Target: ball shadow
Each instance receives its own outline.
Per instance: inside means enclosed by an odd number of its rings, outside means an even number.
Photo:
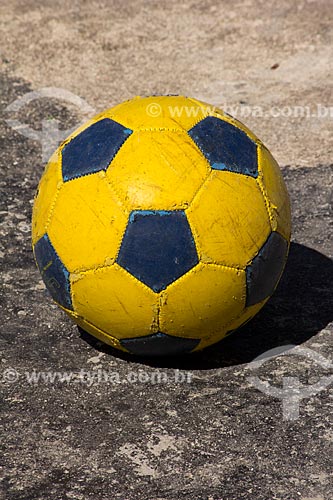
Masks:
[[[83,330],[79,327],[81,338],[98,350],[121,359],[155,367],[159,367],[198,370],[219,368],[247,363],[266,351],[279,346],[290,344],[300,345],[320,331],[333,320],[333,309],[332,305],[333,289],[333,260],[313,249],[297,243],[291,243],[289,257],[284,274],[274,295],[254,319],[236,332],[212,346],[200,352],[181,356],[151,358],[134,356],[119,351],[102,343]]]

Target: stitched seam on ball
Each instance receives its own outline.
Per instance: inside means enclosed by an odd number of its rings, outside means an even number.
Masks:
[[[202,114],[201,118],[198,118],[194,123],[187,131],[191,130],[194,127],[203,120],[209,116],[214,116],[215,112],[216,111],[211,111],[207,112],[207,109],[213,108],[214,110],[217,106],[211,106],[208,104],[201,103],[199,104],[200,101],[196,101],[198,100],[191,98],[193,97],[188,97],[188,100],[192,102],[192,103],[203,111]]]
[[[163,314],[163,307],[166,303],[167,304],[168,295],[167,294],[168,286],[167,289],[166,289],[159,293],[158,304],[158,321],[159,331],[162,331],[161,323],[162,324],[164,320],[163,315],[165,318],[165,314]]]
[[[106,268],[112,267],[115,263],[116,258],[111,260],[113,261],[109,264],[105,264],[105,263],[97,265],[94,265],[90,267],[84,268],[83,267],[75,268],[72,272],[72,274],[85,274],[85,273],[97,271],[101,269]]]
[[[209,176],[211,172],[212,171],[211,166],[208,160],[205,156],[200,148],[192,138],[191,138],[186,130],[182,130],[182,134],[185,134],[187,139],[190,138],[191,148],[195,150],[196,153],[200,155],[201,160],[204,160],[207,172],[205,178],[200,185],[197,191],[199,190],[201,186],[206,180]],[[196,192],[193,197],[189,203],[189,205],[191,204],[196,194]]]
[[[61,175],[62,173],[62,152],[65,146],[70,143],[70,142],[92,126],[105,118],[110,118],[104,116],[105,111],[100,113],[81,126],[84,126],[82,130],[77,134],[75,130],[70,136],[60,143],[59,148],[59,154],[61,158]],[[89,172],[79,175],[81,176],[76,177],[66,180],[66,182],[70,182],[85,176],[90,175],[96,174],[102,171],[107,172],[105,171],[109,168],[115,157],[126,142],[128,138],[119,146],[111,161],[105,169],[102,169],[95,172]],[[122,123],[117,122],[118,124],[123,126],[124,128],[128,128],[121,124]],[[132,132],[134,132],[131,128]],[[129,101],[124,101],[127,102]]]
[[[243,309],[242,309],[241,313],[240,313],[224,325],[223,329],[225,330],[225,333],[223,337],[221,338],[223,338],[228,335],[228,327],[234,322],[241,318],[242,316],[246,311],[246,306],[244,305]],[[202,340],[206,340],[210,338],[210,337],[219,332],[219,330],[214,330],[210,335],[206,335],[208,336],[202,338]],[[241,324],[237,329],[241,327],[243,325]],[[246,305],[246,295],[245,297],[245,303]],[[255,315],[255,314],[250,318],[252,319]]]
[[[211,267],[215,266],[218,267],[222,267],[232,271],[236,271],[238,274],[239,270],[245,274],[245,269],[240,269],[222,265],[212,263],[208,264],[204,263],[200,263],[190,270],[179,278],[178,278],[177,282],[183,279],[187,274],[194,273],[196,268],[200,265],[200,268],[205,267]],[[225,332],[231,323],[235,321],[243,315],[246,309],[246,295],[247,291],[246,280],[246,276],[244,282],[243,280],[242,290],[244,297],[244,305],[241,313],[240,313],[235,317],[228,322],[224,326]],[[209,339],[209,338],[220,330],[214,330],[211,334],[207,336],[200,339],[201,341]],[[197,347],[200,351],[200,343]],[[171,287],[175,282],[168,286]],[[221,338],[224,338],[225,334],[224,336]]]
[[[102,329],[91,322],[87,320],[87,319],[80,315],[78,315],[78,318],[81,319],[81,318],[90,326],[94,328],[109,338],[113,340],[116,345],[119,345],[119,339],[118,339],[112,335]]]
[[[259,188],[261,193],[264,200],[266,211],[268,215],[271,229],[273,231],[275,230],[274,225],[278,226],[276,218],[274,216],[270,205],[270,201],[265,189],[264,185],[263,185],[261,180],[258,176],[255,180]]]
[[[213,266],[222,267],[231,271],[235,271],[237,275],[240,272],[245,272],[245,270],[230,266],[223,265],[219,265],[214,263],[206,263],[199,261],[197,265],[193,267],[185,273],[182,275],[176,280],[167,286],[169,287],[166,288],[167,292],[170,288],[172,288],[177,284],[182,281],[189,275],[194,274],[203,268]]]
[[[199,153],[201,160],[204,160],[207,169],[206,176],[200,184],[198,188],[195,192],[192,198],[189,202],[185,202],[178,207],[172,209],[184,209],[184,210],[190,206],[196,195],[208,178],[212,172],[210,164],[205,156],[203,155],[201,150],[187,133],[187,131],[183,129],[171,129],[167,128],[163,129],[139,129],[135,131],[157,131],[162,130],[179,133],[179,135],[184,135],[185,133],[188,139],[189,137],[193,147],[197,153]],[[124,197],[124,201],[117,191],[115,186],[110,178],[110,176],[106,175],[107,180],[114,191],[117,195],[120,202],[127,210],[130,214],[130,209],[126,202],[126,197]],[[155,204],[153,207],[145,209],[156,209]],[[112,161],[108,168],[112,168]],[[161,210],[166,208],[161,206]]]
[[[126,231],[127,227],[127,222],[126,222],[120,238],[119,237],[119,242],[114,257],[110,258],[107,257],[105,260],[109,260],[110,261],[109,265],[104,263],[99,265],[94,265],[90,267],[78,267],[71,271],[74,274],[87,273],[85,272],[98,270],[104,268],[111,267],[116,263],[124,235]]]
[[[194,201],[196,197],[203,188],[205,184],[213,173],[210,166],[208,162],[207,162],[209,166],[209,171],[206,177],[195,192],[192,198],[189,203],[188,208],[189,209]]]
[[[236,265],[230,265],[222,263],[216,262],[209,262],[201,261],[201,262],[203,265],[212,266],[222,267],[228,269],[245,272],[247,267],[247,265],[241,266],[234,264]]]
[[[144,128],[136,129],[135,132],[156,132],[163,131],[175,133],[178,135],[186,136],[187,139],[190,139],[191,147],[193,147],[197,153],[199,153],[201,157],[203,153],[203,152],[195,142],[189,135],[187,130],[182,128],[174,128],[163,127],[159,128]],[[211,166],[209,162],[205,156],[203,154],[203,158],[207,166],[207,168],[211,169]]]
[[[83,316],[79,314],[74,310],[73,311],[68,309],[64,307],[59,304],[60,308],[64,310],[68,315],[77,319],[81,319],[85,322],[90,326],[94,328],[103,334],[107,337],[113,340],[115,345],[119,346],[119,339],[116,338],[111,335],[95,325],[91,322],[89,321]],[[81,328],[85,329],[82,327],[81,327]]]
[[[47,233],[48,228],[51,222],[54,212],[57,200],[58,200],[59,194],[61,190],[63,185],[61,181],[59,181],[55,195],[51,205],[50,206],[48,216],[45,225],[45,233]]]
[[[191,229],[193,235],[197,253],[198,253],[199,261],[203,264],[213,264],[236,270],[243,270],[247,267],[245,266],[241,266],[238,264],[227,264],[222,262],[218,262],[215,260],[213,258],[211,262],[207,262],[204,260],[202,247],[201,246],[201,237],[192,223],[191,218],[191,214],[192,213],[188,214],[188,209],[186,209],[185,212],[187,216],[187,219]]]
[[[161,302],[160,304],[161,298],[161,293],[157,296],[157,300],[155,305],[153,309],[153,316],[152,323],[150,327],[150,330],[152,334],[157,333],[160,331],[160,318]]]
[[[105,175],[105,180],[109,187],[115,195],[120,203],[121,207],[125,209],[125,214],[127,218],[127,220],[124,226],[124,228],[122,232],[121,237],[118,238],[118,244],[116,250],[115,255],[116,256],[112,259],[114,264],[115,263],[118,257],[119,253],[122,243],[128,224],[128,219],[130,212],[129,207],[127,207],[126,203],[122,201],[115,187],[108,177],[106,176]]]
[[[245,292],[245,301],[246,299],[246,278],[245,274],[247,266],[241,267],[242,266],[231,265],[227,265],[214,262],[210,263],[203,262],[201,263],[205,266],[212,267],[221,267],[228,270],[235,271],[237,275],[240,273],[244,274],[245,278],[245,286],[243,286],[243,292]]]
[[[187,98],[189,99],[189,101],[202,110],[202,116],[196,119],[196,121],[191,125],[190,129],[187,129],[187,132],[188,131],[195,127],[196,125],[209,116],[213,116],[213,113],[211,112],[207,113],[207,108],[208,108],[212,107],[208,104],[205,106],[206,105],[202,105],[202,106],[198,104],[198,100],[196,103],[196,100],[192,98]]]
[[[241,313],[224,325],[223,328],[224,333],[220,340],[224,338],[229,335],[228,334],[228,328],[233,322],[238,320],[244,313],[246,308],[245,305]],[[201,342],[204,342],[210,339],[216,335],[221,330],[214,330],[211,334],[206,336],[202,337],[200,343],[197,347],[199,351]],[[206,346],[212,345],[217,342],[220,341],[216,340]],[[240,325],[238,328],[242,327]]]
[[[126,209],[127,214],[130,214],[131,211],[129,206],[127,205],[126,200],[126,196],[124,196],[122,197],[118,191],[114,183],[110,178],[109,175],[106,174],[106,180],[110,187],[112,189],[121,205],[123,207]],[[111,164],[110,164],[108,168],[110,168]]]
[[[109,180],[107,176],[105,176],[104,179],[108,186],[112,191],[116,197],[122,208],[125,209],[125,215],[127,219],[122,232],[121,237],[118,238],[118,243],[115,254],[114,258],[112,259],[113,263],[117,260],[121,246],[124,237],[128,224],[128,219],[130,212],[129,207],[124,203],[122,201],[115,187],[111,181]]]
[[[172,127],[143,127],[141,128],[135,129],[135,132],[154,132],[163,131],[183,133],[185,132],[186,134],[186,130],[182,128]]]
[[[277,227],[278,225],[277,221],[275,218],[271,209],[270,201],[261,177],[263,174],[262,169],[258,167],[260,163],[259,160],[259,151],[260,147],[257,147],[257,163],[258,175],[255,179],[256,183],[257,184],[264,199],[265,206],[269,219],[270,226],[272,231],[274,231],[274,222]]]
[[[152,294],[156,294],[157,296],[157,292],[156,292],[147,285],[141,281],[123,267],[121,266],[116,262],[114,262],[114,263],[106,265],[104,264],[99,266],[93,267],[83,270],[77,270],[72,272],[72,274],[79,274],[84,275],[92,273],[99,270],[111,268],[113,267],[118,271],[126,273],[132,280],[133,281],[140,286],[145,290],[149,290]]]

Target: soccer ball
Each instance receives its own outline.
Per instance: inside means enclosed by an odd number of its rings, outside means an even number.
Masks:
[[[99,114],[68,137],[52,156],[40,181],[33,208],[32,240],[35,259],[44,281],[55,302],[82,328],[106,343],[124,351],[140,355],[169,355],[197,351],[218,341],[253,317],[262,307],[275,290],[286,262],[290,238],[290,207],[287,191],[277,163],[259,139],[241,123],[222,111],[196,100],[179,96],[137,97]]]

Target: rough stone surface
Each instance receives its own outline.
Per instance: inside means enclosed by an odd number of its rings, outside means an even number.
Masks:
[[[331,162],[333,142],[330,126],[333,115],[332,93],[333,89],[332,26],[333,9],[331,0],[300,0],[293,2],[282,0],[277,3],[272,0],[248,0],[241,2],[206,0],[198,2],[191,0],[148,0],[108,0],[74,1],[58,0],[5,0],[0,3],[0,25],[3,41],[0,47],[0,59],[10,71],[32,83],[35,90],[41,87],[60,87],[79,95],[99,111],[135,95],[168,94],[182,94],[196,97],[216,106],[227,105],[227,110],[249,126],[273,152],[279,163],[309,166]],[[254,108],[252,114],[247,113],[249,107]],[[294,112],[294,106],[302,106],[299,110]]]
[[[253,370],[247,364],[260,354],[286,344],[296,344],[320,354],[332,362],[333,232],[333,181],[331,120],[250,118],[245,121],[264,139],[280,161],[292,200],[293,218],[293,239],[286,271],[274,296],[256,318],[220,344],[194,356],[157,360],[141,359],[118,354],[76,328],[51,301],[34,264],[30,244],[30,220],[33,195],[43,168],[40,145],[11,130],[2,120],[0,124],[0,229],[1,377],[18,379],[1,381],[2,443],[0,497],[9,500],[292,500],[332,500],[332,406],[333,386],[301,402],[298,420],[283,419],[282,402],[257,390],[248,379],[253,374],[280,388],[284,377],[298,378],[303,385],[313,384],[333,372],[303,355],[280,356]],[[134,93],[184,92],[211,100],[224,88],[235,103],[242,99],[269,104],[320,102],[327,105],[332,83],[327,79],[332,61],[329,51],[332,33],[329,2],[281,2],[275,7],[267,7],[267,2],[222,3],[225,12],[215,2],[193,3],[121,3],[73,2],[66,12],[64,1],[42,3],[15,0],[0,7],[0,21],[5,37],[0,49],[4,68],[0,76],[1,110],[21,95],[40,86],[60,86],[78,93],[101,109]],[[21,120],[39,128],[42,120],[50,116],[58,119],[66,130],[79,120],[74,111],[58,101],[43,98],[20,112]],[[73,380],[31,383],[26,376],[35,372],[74,373]],[[158,385],[146,381],[166,376],[168,380]],[[186,377],[187,383],[174,380],[174,374]],[[109,374],[110,381],[103,381],[102,369]],[[92,384],[87,383],[87,373],[95,377]],[[127,379],[140,376],[141,382],[134,383]],[[220,72],[216,60],[220,58],[224,65]],[[269,68],[275,63],[281,64],[275,71]],[[226,16],[228,23],[221,23],[221,16]]]

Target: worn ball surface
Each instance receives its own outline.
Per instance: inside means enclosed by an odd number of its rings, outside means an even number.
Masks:
[[[199,350],[218,341],[254,316],[274,292],[286,262],[290,237],[290,209],[287,191],[276,161],[256,136],[241,123],[221,111],[197,100],[178,96],[155,96],[127,101],[96,116],[65,140],[51,158],[40,181],[33,208],[32,241],[35,258],[44,281],[56,303],[83,329],[116,348],[140,355],[171,355]]]

